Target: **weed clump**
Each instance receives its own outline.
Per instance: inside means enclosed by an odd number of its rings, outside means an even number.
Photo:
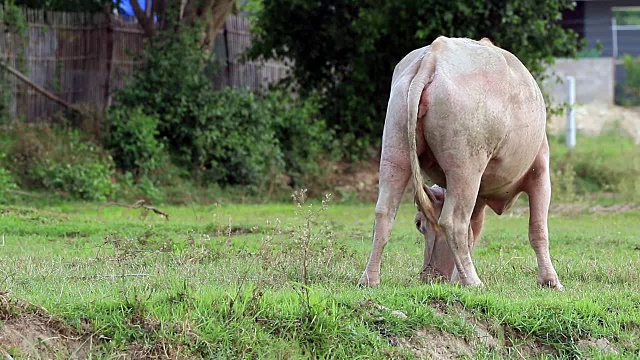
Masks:
[[[640,199],[640,186],[637,180],[640,176],[640,148],[627,133],[615,126],[596,136],[580,136],[576,148],[570,151],[564,145],[564,138],[560,136],[550,137],[551,157],[551,176],[554,201],[567,202],[572,202],[594,194],[615,194],[626,201],[634,201]]]

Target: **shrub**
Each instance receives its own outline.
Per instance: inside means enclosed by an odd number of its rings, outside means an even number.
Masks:
[[[331,143],[332,136],[320,115],[318,98],[314,96],[295,99],[283,92],[275,91],[262,95],[241,89],[214,91],[211,87],[210,66],[200,50],[196,34],[189,28],[177,33],[170,33],[158,38],[147,47],[142,57],[144,65],[127,87],[119,91],[115,96],[116,104],[110,119],[110,132],[106,144],[113,152],[116,163],[125,171],[139,170],[141,174],[149,173],[142,165],[159,156],[157,145],[161,143],[176,165],[189,171],[193,178],[202,183],[215,183],[221,185],[240,185],[253,187],[278,180],[283,172],[288,174],[294,184],[311,183],[308,173],[321,174],[319,161],[324,152],[334,152]]]
[[[552,191],[552,200],[556,202],[567,203],[577,200],[578,195],[576,189],[576,173],[571,163],[566,163],[556,169],[552,168],[550,175]]]
[[[135,180],[131,172],[126,172],[118,177],[117,191],[115,197],[122,200],[129,201],[136,201],[142,199],[149,202],[160,202],[165,199],[164,194],[148,176],[142,176]]]
[[[112,194],[115,188],[111,178],[115,175],[113,160],[98,147],[90,142],[83,141],[79,132],[52,128],[44,126],[37,127],[18,125],[13,130],[15,140],[9,155],[9,161],[14,172],[26,187],[35,188],[41,188],[64,193],[72,197],[90,200],[104,200]]]
[[[226,90],[218,92],[210,92],[209,100],[198,114],[193,127],[185,127],[182,131],[194,140],[191,144],[184,144],[180,150],[184,153],[191,151],[190,158],[198,167],[199,173],[205,180],[222,184],[231,184],[248,185],[261,183],[271,167],[279,167],[282,161],[282,154],[278,146],[273,121],[273,114],[268,113],[263,105],[261,100],[252,93],[238,90]]]
[[[0,203],[6,202],[8,193],[12,190],[17,188],[16,184],[11,173],[7,169],[0,165]],[[0,153],[0,160],[5,159],[5,154]]]
[[[618,86],[618,101],[621,105],[628,106],[640,106],[640,57],[634,59],[631,55],[626,54],[623,58],[624,74],[624,82]]]
[[[124,171],[132,172],[136,178],[147,175],[159,166],[163,156],[163,144],[157,139],[158,133],[158,121],[156,117],[144,114],[140,108],[129,109],[120,107],[111,109],[107,116],[105,146],[111,153],[117,167]]]
[[[116,106],[129,110],[139,108],[147,115],[155,117],[158,122],[158,138],[164,139],[169,150],[186,162],[191,161],[189,154],[179,154],[194,141],[192,129],[199,126],[207,111],[206,107],[211,98],[211,82],[207,60],[199,48],[198,35],[192,30],[187,28],[177,33],[169,32],[157,37],[146,47],[140,59],[143,63],[142,68],[136,71],[131,82],[125,88],[118,91],[114,97]]]
[[[303,184],[306,174],[320,174],[320,158],[325,153],[331,154],[332,134],[327,130],[324,120],[320,118],[316,99],[293,99],[288,95],[278,92],[270,93],[262,97],[247,91],[227,89],[219,92],[212,92],[210,100],[203,109],[196,128],[183,130],[193,131],[193,139],[191,159],[201,168],[201,174],[206,180],[220,184],[256,185],[272,179],[273,174],[283,172],[290,176],[295,186]]]
[[[275,114],[277,118],[273,120],[277,139],[283,156],[285,172],[291,178],[290,185],[294,188],[316,188],[326,181],[326,177],[330,173],[326,168],[327,163],[338,159],[340,150],[335,138],[334,130],[329,129],[320,112],[320,100],[318,96],[312,95],[307,98],[294,100],[282,92],[272,92],[265,100],[265,110],[271,114]]]

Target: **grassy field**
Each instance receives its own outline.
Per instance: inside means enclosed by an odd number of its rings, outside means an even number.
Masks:
[[[372,290],[355,286],[369,255],[374,204],[329,204],[325,210],[319,201],[298,206],[291,204],[161,207],[169,216],[169,221],[151,212],[92,204],[49,205],[45,208],[0,207],[0,290],[0,347],[14,358],[256,358],[275,359],[298,358],[398,359],[423,358],[640,358],[640,209],[607,213],[576,210],[550,217],[551,254],[566,291],[558,292],[537,287],[535,255],[527,242],[527,211],[513,211],[503,216],[489,215],[483,237],[473,256],[486,289],[474,290],[448,284],[425,284],[418,281],[423,243],[413,224],[414,207],[404,202],[384,256],[382,285]]]

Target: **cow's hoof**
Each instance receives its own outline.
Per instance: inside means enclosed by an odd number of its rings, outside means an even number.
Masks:
[[[464,286],[474,288],[484,288],[485,286],[483,282],[479,280],[478,281],[470,282],[467,283],[463,282],[462,283]]]
[[[458,271],[454,271],[454,273],[452,277],[451,282],[455,284],[459,284],[466,287],[479,288],[483,288],[484,286],[483,282],[476,276],[475,277],[471,277],[461,278],[457,272]]]
[[[366,271],[361,277],[358,282],[358,285],[362,287],[375,287],[379,286],[380,282],[380,278],[379,275],[375,275],[369,274]]]
[[[451,283],[460,285],[464,287],[475,288],[485,288],[485,286],[483,282],[482,281],[472,282],[468,282],[462,281],[459,279],[455,280],[451,280]]]
[[[540,280],[539,278],[538,282],[541,287],[544,287],[554,289],[560,291],[564,291],[564,286],[562,285],[557,277],[547,280]]]
[[[478,278],[474,279],[468,278],[462,279],[458,277],[458,279],[453,283],[458,283],[466,287],[477,288],[483,288],[485,287],[482,281]]]

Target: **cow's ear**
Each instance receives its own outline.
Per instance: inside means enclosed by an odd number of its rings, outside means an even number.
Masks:
[[[438,204],[442,204],[444,201],[445,191],[446,190],[436,185],[429,187],[425,185],[423,187],[427,195],[432,202]]]
[[[486,45],[493,45],[493,44],[489,38],[485,37],[484,37],[479,41],[482,43]]]

